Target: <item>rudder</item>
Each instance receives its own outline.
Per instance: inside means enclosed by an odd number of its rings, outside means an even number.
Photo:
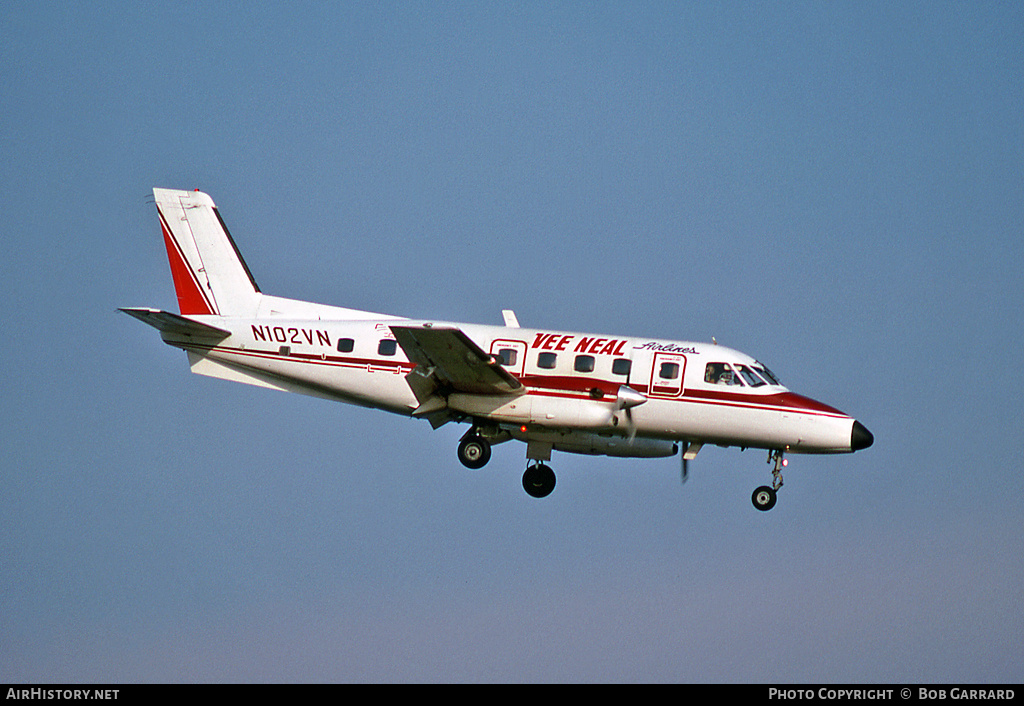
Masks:
[[[212,199],[201,191],[184,191],[154,188],[154,194],[181,315],[254,316],[258,310],[260,291],[223,221]]]

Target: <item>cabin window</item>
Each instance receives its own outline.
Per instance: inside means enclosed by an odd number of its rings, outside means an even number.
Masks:
[[[614,360],[612,366],[612,373],[618,375],[629,375],[631,368],[631,359],[620,358]]]
[[[586,373],[593,372],[595,368],[595,360],[594,356],[586,355],[579,355],[575,357],[574,367],[574,371]]]
[[[378,349],[378,354],[384,356],[395,356],[397,349],[397,341],[390,339],[384,339],[379,342]]]
[[[555,368],[557,358],[557,354],[548,352],[542,352],[538,354],[537,363],[538,367],[544,369],[551,369]]]
[[[505,366],[515,366],[517,359],[517,353],[516,349],[506,348],[504,349],[500,349],[497,354],[498,362]]]
[[[766,384],[764,380],[755,373],[752,369],[745,365],[737,365],[737,368],[744,381],[751,387],[758,387]]]
[[[669,380],[678,378],[680,371],[680,366],[678,363],[668,362],[664,362],[660,364],[659,374],[659,378]]]
[[[337,342],[337,350],[340,352],[352,352],[354,348],[354,339],[348,338],[339,338]]]
[[[705,378],[705,383],[725,385],[742,385],[738,378],[734,373],[730,365],[726,363],[708,363],[706,367]]]

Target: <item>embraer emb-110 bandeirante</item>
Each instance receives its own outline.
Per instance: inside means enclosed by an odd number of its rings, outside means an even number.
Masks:
[[[515,439],[526,443],[525,491],[536,498],[549,495],[556,478],[547,463],[553,451],[628,457],[667,457],[682,452],[684,480],[687,464],[705,444],[767,449],[774,481],[753,491],[754,506],[765,511],[774,506],[787,453],[844,453],[870,447],[874,437],[861,423],[834,408],[789,391],[767,367],[748,355],[713,344],[520,328],[514,312],[504,310],[504,327],[416,320],[271,296],[261,293],[209,195],[198,191],[153,190],[179,306],[179,314],[148,308],[120,309],[159,330],[165,342],[186,351],[192,372],[279,390],[303,393],[428,420],[435,429],[448,422],[470,423],[458,447],[458,459],[468,468],[480,468],[490,460],[491,445]]]

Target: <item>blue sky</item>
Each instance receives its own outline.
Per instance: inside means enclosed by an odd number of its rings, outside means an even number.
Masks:
[[[1020,473],[1024,166],[1024,10],[1018,3],[5,3],[0,10],[0,176],[5,194],[0,289],[6,302],[0,479],[0,682],[369,681],[1021,682],[1024,476]],[[793,389],[852,413],[876,434],[873,448],[843,457],[792,457],[777,507],[764,515],[751,508],[750,491],[771,477],[762,452],[705,448],[682,487],[676,459],[620,460],[555,454],[558,489],[542,502],[522,493],[523,446],[499,445],[487,469],[470,473],[454,457],[460,429],[189,375],[184,356],[116,307],[176,305],[150,193],[153,186],[206,190],[217,202],[263,292],[407,316],[496,324],[511,307],[525,326],[719,342],[761,358]]]

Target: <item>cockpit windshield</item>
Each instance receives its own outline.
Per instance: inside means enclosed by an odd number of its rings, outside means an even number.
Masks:
[[[754,388],[766,385],[782,386],[777,377],[766,367],[759,363],[750,365],[740,364],[731,364],[724,362],[714,362],[706,364],[704,381],[708,384],[738,386],[748,386]]]
[[[776,375],[760,362],[756,362],[753,366],[754,370],[771,384],[781,386],[782,384],[779,380]]]
[[[745,365],[738,365],[737,367],[742,377],[749,386],[754,387],[764,386],[767,383],[760,377],[749,367]]]

